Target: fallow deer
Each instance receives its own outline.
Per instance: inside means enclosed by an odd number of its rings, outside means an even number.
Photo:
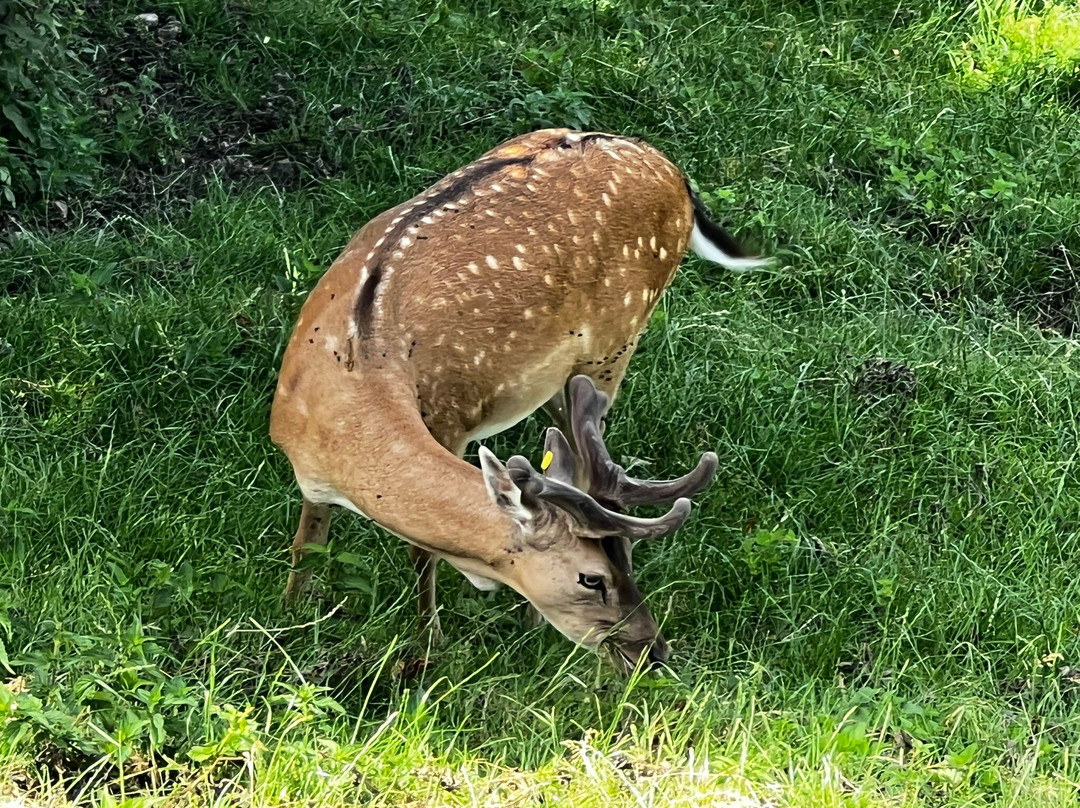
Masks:
[[[666,661],[669,649],[632,579],[631,543],[671,533],[688,517],[690,495],[707,486],[717,467],[716,454],[706,453],[694,471],[676,481],[634,481],[612,462],[602,441],[603,416],[614,399],[638,340],[688,247],[701,257],[740,271],[767,261],[749,256],[713,221],[681,172],[658,151],[635,138],[560,130],[540,130],[505,142],[408,201],[378,216],[358,231],[305,300],[283,359],[271,415],[271,437],[292,464],[304,500],[286,595],[293,598],[311,573],[298,569],[306,544],[325,544],[333,504],[361,514],[407,542],[420,582],[420,613],[436,634],[435,565],[445,559],[481,590],[509,584],[565,636],[588,647],[610,649],[613,662],[623,667]],[[546,435],[546,473],[540,474],[521,456],[503,464],[484,446],[479,449],[480,469],[462,459],[468,445],[515,425],[543,405],[557,423]],[[631,504],[673,504],[665,516],[638,519],[620,512]]]

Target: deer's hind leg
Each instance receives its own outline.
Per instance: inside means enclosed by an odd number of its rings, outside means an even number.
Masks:
[[[292,564],[285,593],[285,601],[290,604],[308,585],[311,575],[311,570],[298,569],[305,552],[305,545],[310,544],[325,546],[328,539],[328,533],[332,514],[329,505],[313,503],[304,498],[299,523],[292,545]]]

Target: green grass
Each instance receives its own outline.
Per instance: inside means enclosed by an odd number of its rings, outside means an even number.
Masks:
[[[88,131],[99,139],[101,168],[87,193],[18,212],[0,257],[0,703],[0,796],[26,804],[720,806],[1073,806],[1080,784],[1080,368],[1076,266],[1080,252],[1080,83],[1058,50],[997,61],[992,81],[973,82],[963,55],[1009,39],[1028,16],[1055,20],[1055,43],[1074,37],[1078,9],[740,1],[721,5],[568,0],[457,3],[174,0],[153,10],[179,18],[183,35],[164,46],[129,20],[146,6],[112,2],[84,19]],[[670,673],[625,681],[548,629],[524,630],[522,602],[512,592],[479,593],[446,568],[439,587],[447,643],[422,664],[405,546],[346,513],[336,518],[329,551],[317,559],[317,597],[288,613],[280,602],[299,502],[288,464],[267,439],[267,416],[281,351],[304,295],[359,225],[507,137],[547,124],[643,134],[691,174],[722,221],[781,260],[773,271],[738,277],[688,259],[643,341],[606,434],[616,457],[644,459],[662,477],[712,448],[722,457],[720,475],[683,531],[636,554],[639,580],[674,647]],[[544,421],[542,415],[492,441],[496,451],[539,457]]]

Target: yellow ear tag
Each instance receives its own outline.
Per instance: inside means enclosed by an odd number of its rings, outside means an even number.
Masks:
[[[552,463],[553,459],[553,451],[547,451],[544,456],[541,466],[542,470],[546,471]]]

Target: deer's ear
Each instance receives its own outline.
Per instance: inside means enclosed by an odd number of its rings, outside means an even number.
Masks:
[[[500,510],[523,526],[531,520],[532,513],[522,500],[522,492],[511,478],[506,468],[488,448],[481,446],[479,450],[479,458],[486,489],[492,501]]]

